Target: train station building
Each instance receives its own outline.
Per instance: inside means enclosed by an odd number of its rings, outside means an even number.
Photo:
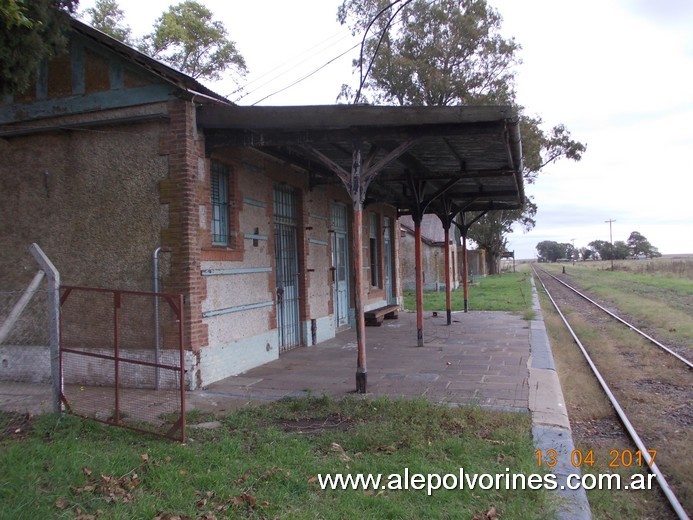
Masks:
[[[69,52],[42,66],[30,91],[3,100],[0,106],[0,221],[0,288],[17,289],[29,283],[34,267],[27,246],[37,242],[56,266],[65,284],[182,294],[186,387],[193,390],[275,360],[288,350],[323,343],[344,329],[356,329],[356,389],[367,391],[367,318],[377,324],[401,306],[400,255],[411,256],[417,269],[417,344],[423,345],[421,223],[424,214],[438,215],[448,244],[452,222],[459,213],[518,208],[524,203],[519,122],[512,108],[503,106],[449,107],[393,107],[358,105],[280,107],[244,107],[235,105],[189,77],[74,19]],[[17,348],[11,341],[0,345],[0,380],[21,372]],[[401,248],[398,217],[411,216],[415,247]],[[138,322],[144,328],[157,327],[156,338],[165,348],[167,330],[147,317]],[[88,330],[96,319],[85,307],[83,321]]]

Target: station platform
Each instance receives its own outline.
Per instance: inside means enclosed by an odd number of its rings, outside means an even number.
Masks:
[[[433,402],[453,406],[477,406],[483,409],[531,414],[532,432],[536,450],[555,450],[561,459],[568,460],[574,448],[567,412],[535,289],[533,295],[534,317],[530,321],[514,313],[485,311],[453,312],[451,326],[446,325],[445,312],[426,312],[424,322],[424,347],[417,347],[416,313],[400,312],[397,320],[385,320],[381,327],[366,327],[367,392],[366,396],[387,396],[393,398],[423,397]],[[186,409],[223,413],[287,397],[318,396],[327,395],[338,399],[355,393],[357,344],[355,330],[346,330],[334,338],[314,346],[299,348],[281,355],[279,359],[239,375],[216,382],[203,389],[186,393]],[[0,385],[0,409],[32,414],[49,411],[50,389],[47,385]],[[569,468],[555,468],[557,476],[560,520],[586,520],[592,518],[584,489],[570,491],[565,485]],[[576,473],[577,468],[570,467],[570,472]]]
[[[453,313],[452,324],[447,327],[445,313],[424,313],[424,347],[417,347],[416,313],[400,312],[397,320],[385,320],[381,327],[366,327],[367,394],[394,398],[423,396],[434,402],[464,405],[475,405],[488,409],[524,412],[529,411],[529,394],[530,322],[510,313],[477,311]],[[346,330],[334,338],[314,346],[299,348],[281,355],[279,359],[238,376],[230,377],[190,394],[192,407],[207,408],[215,402],[220,409],[230,403],[227,399],[268,400],[305,395],[342,397],[355,392],[357,344],[355,330]]]

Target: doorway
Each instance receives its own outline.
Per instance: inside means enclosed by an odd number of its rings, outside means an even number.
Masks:
[[[347,210],[346,205],[337,203],[331,206],[331,223],[333,234],[332,254],[333,280],[333,299],[334,305],[335,325],[337,329],[343,328],[349,326],[349,280],[348,257],[348,243],[347,236],[348,232],[347,217]]]
[[[384,248],[385,276],[384,283],[386,300],[388,305],[395,303],[395,299],[393,289],[393,279],[392,246],[392,220],[388,217],[384,217],[384,237],[383,242]]]
[[[285,352],[299,346],[301,342],[300,333],[298,251],[297,228],[297,208],[295,191],[287,186],[275,185],[273,190],[274,218],[275,267],[276,283],[276,311],[278,335],[279,353]]]

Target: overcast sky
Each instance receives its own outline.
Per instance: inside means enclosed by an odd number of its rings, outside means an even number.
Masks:
[[[503,15],[503,36],[514,37],[522,47],[517,77],[517,99],[529,115],[540,116],[548,128],[563,123],[588,148],[581,162],[563,161],[546,167],[536,183],[525,188],[539,207],[535,229],[526,234],[519,230],[509,236],[509,249],[516,251],[516,258],[536,257],[536,244],[544,240],[571,243],[580,248],[593,240],[609,240],[609,220],[613,220],[613,240],[626,240],[632,231],[639,231],[664,254],[693,253],[693,129],[693,2],[686,0],[588,0],[574,1],[536,0],[488,0]],[[241,105],[306,105],[335,103],[342,83],[354,83],[351,67],[358,41],[335,21],[339,0],[201,0],[226,26],[250,70],[242,91],[229,79],[207,86]],[[166,0],[118,0],[136,37],[150,31],[156,18],[173,2]],[[92,6],[95,0],[81,0],[80,11]]]

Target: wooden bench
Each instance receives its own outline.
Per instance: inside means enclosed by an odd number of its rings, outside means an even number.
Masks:
[[[398,305],[387,305],[379,308],[364,312],[365,322],[366,326],[381,326],[384,319],[399,319],[397,314],[399,309]]]

